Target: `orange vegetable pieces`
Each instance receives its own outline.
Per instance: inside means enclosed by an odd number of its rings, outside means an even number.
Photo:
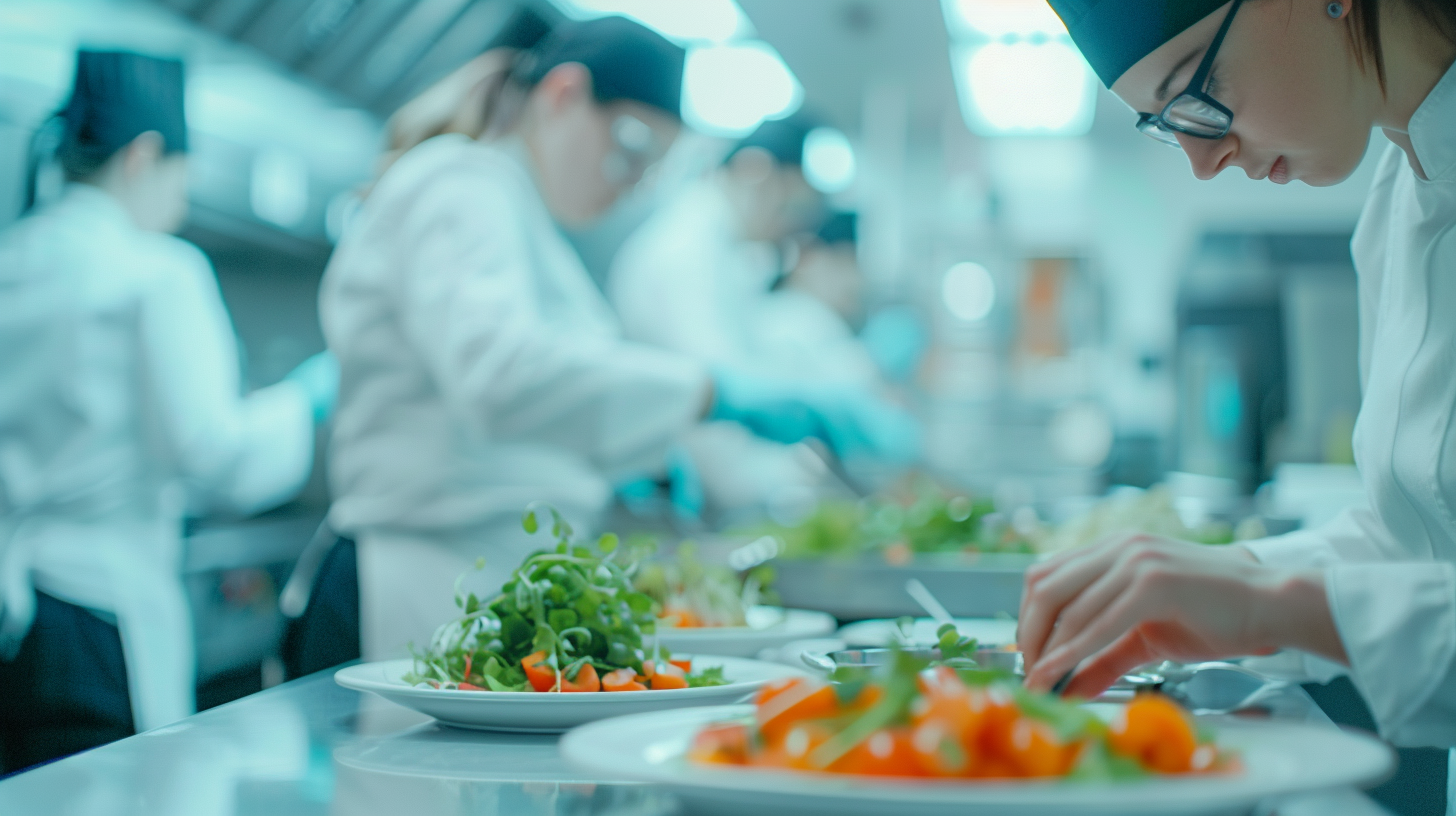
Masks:
[[[1081,749],[1080,743],[1063,743],[1052,729],[1045,723],[1023,716],[1016,719],[1010,726],[1004,757],[1019,777],[1045,777],[1062,776],[1070,772]]]
[[[756,699],[757,707],[756,717],[759,731],[767,742],[771,743],[783,739],[794,725],[803,721],[829,717],[840,713],[838,699],[835,690],[827,684],[806,678],[796,677],[770,683],[760,690]]]
[[[565,692],[598,692],[602,690],[602,686],[594,666],[589,663],[585,663],[580,667],[574,680],[563,676],[561,690]]]
[[[545,664],[547,657],[546,652],[535,652],[522,659],[521,664],[530,685],[536,692],[544,692],[553,691],[556,687],[557,672],[555,668]]]
[[[819,770],[810,764],[809,755],[831,738],[832,732],[826,723],[812,721],[805,721],[794,725],[781,734],[780,738],[772,740],[765,739],[761,750],[750,753],[749,764],[757,766],[803,770]]]
[[[485,691],[485,688],[463,681],[457,684],[457,688],[460,690],[475,691]]]
[[[704,621],[689,608],[678,606],[671,606],[664,610],[661,619],[671,626],[679,628],[698,628],[706,626]]]
[[[657,665],[650,678],[650,687],[654,690],[681,689],[689,687],[685,673],[681,668],[669,663]]]
[[[749,733],[747,727],[740,723],[719,723],[709,725],[697,733],[688,751],[688,759],[708,763],[742,765],[748,763],[749,741]]]
[[[1021,770],[1014,756],[1013,729],[1021,714],[1009,692],[1002,688],[992,686],[986,689],[971,689],[972,705],[980,710],[974,728],[966,734],[963,744],[968,754],[976,759],[968,775],[981,778],[999,778],[1021,776]]]
[[[835,772],[871,776],[913,777],[926,775],[918,754],[913,744],[913,735],[911,729],[906,727],[893,727],[876,731],[831,765],[828,770]]]
[[[922,674],[919,680],[921,695],[912,705],[911,714],[913,730],[911,744],[923,769],[929,774],[943,776],[963,775],[970,771],[978,759],[979,751],[977,746],[981,720],[987,703],[984,692],[967,688],[951,669],[942,667]]]
[[[1146,769],[1162,773],[1185,773],[1194,769],[1195,752],[1199,749],[1193,723],[1186,713],[1173,701],[1160,694],[1142,694],[1137,696],[1116,716],[1110,727],[1109,746],[1116,753],[1136,760]],[[1211,758],[1206,758],[1205,767],[1211,764]]]
[[[685,673],[690,673],[692,670],[692,663],[691,659],[671,659],[668,663],[680,669]]]
[[[647,691],[647,686],[637,680],[637,676],[631,668],[623,668],[611,672],[601,678],[602,691],[609,692],[640,691]]]

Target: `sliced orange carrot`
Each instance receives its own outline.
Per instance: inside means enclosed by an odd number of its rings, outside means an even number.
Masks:
[[[598,692],[603,689],[594,666],[587,662],[580,667],[574,680],[564,677],[562,679],[562,692]]]
[[[658,666],[651,677],[651,689],[656,690],[680,689],[689,687],[684,671],[673,664],[664,664]]]
[[[606,692],[645,691],[647,686],[640,682],[632,669],[628,668],[622,668],[609,673],[601,678],[602,690]]]
[[[556,686],[557,670],[549,665],[543,665],[547,657],[546,652],[535,652],[522,659],[521,664],[529,683],[536,692],[546,692],[554,690]]]
[[[779,740],[796,724],[803,721],[828,717],[841,713],[836,691],[829,685],[806,678],[791,678],[787,681],[768,685],[758,695],[756,716],[760,733],[768,740]]]
[[[484,691],[487,689],[467,682],[461,682],[456,685],[459,690],[476,691]]]
[[[692,670],[692,663],[691,659],[670,659],[669,662],[672,665],[677,667],[686,673],[690,673]]]
[[[1114,752],[1135,759],[1146,769],[1162,773],[1185,773],[1192,770],[1194,753],[1198,749],[1196,734],[1190,718],[1175,702],[1160,694],[1142,694],[1135,697],[1117,716],[1111,724],[1108,743]]]

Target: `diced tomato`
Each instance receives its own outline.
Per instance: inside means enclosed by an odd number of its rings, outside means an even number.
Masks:
[[[748,728],[740,723],[720,723],[707,726],[696,735],[688,752],[688,759],[700,762],[742,765],[748,762],[749,740]]]
[[[831,771],[858,775],[879,776],[914,777],[926,775],[912,744],[913,737],[910,729],[902,726],[877,731],[861,742],[829,767]]]
[[[641,691],[647,690],[647,686],[640,682],[632,669],[628,668],[622,668],[609,673],[601,678],[602,690],[606,692]]]
[[[678,605],[665,609],[661,619],[671,626],[679,628],[699,628],[705,625],[703,620],[690,609]]]
[[[477,691],[486,691],[486,689],[482,687],[466,682],[460,682],[457,686],[458,690]]]
[[[546,652],[534,652],[521,660],[521,665],[532,688],[538,692],[548,692],[556,689],[557,669],[543,663],[547,658]]]
[[[809,758],[810,754],[830,738],[832,733],[827,723],[806,721],[794,725],[782,733],[778,739],[765,739],[761,750],[750,753],[748,763],[756,766],[813,770]]]
[[[1162,773],[1185,773],[1193,769],[1194,754],[1198,747],[1193,723],[1184,710],[1167,697],[1159,694],[1142,694],[1135,697],[1118,715],[1110,725],[1109,744],[1114,752],[1135,759],[1146,769]]]
[[[650,687],[654,690],[681,689],[689,687],[685,672],[677,666],[669,663],[658,665],[650,680]]]
[[[773,741],[782,738],[792,726],[802,721],[830,717],[841,712],[835,690],[829,685],[806,678],[796,677],[767,685],[758,693],[756,716],[760,733],[768,740]]]
[[[1045,777],[1062,776],[1070,771],[1081,749],[1081,743],[1064,744],[1046,723],[1023,716],[1014,721],[1009,730],[1009,739],[1003,750],[1003,756],[1016,770],[1019,776],[1030,777]]]
[[[564,677],[562,679],[562,692],[598,692],[603,689],[594,666],[588,662],[579,667],[575,680]]]

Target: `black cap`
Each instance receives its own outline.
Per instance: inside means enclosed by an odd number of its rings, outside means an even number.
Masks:
[[[1153,51],[1225,4],[1229,0],[1049,0],[1051,6],[1065,24],[1074,42],[1105,85],[1110,87],[1130,68]]]
[[[166,153],[185,152],[188,146],[184,104],[184,70],[180,61],[121,51],[83,51],[78,51],[76,71],[71,97],[59,115],[66,122],[59,155],[67,165],[97,167],[144,132],[155,131],[162,135]]]
[[[748,148],[760,148],[771,154],[781,165],[802,166],[804,143],[809,133],[822,124],[819,120],[803,112],[799,112],[784,118],[764,121],[758,128],[738,142],[726,157],[725,162],[732,159],[738,152]]]
[[[514,77],[528,86],[534,86],[553,68],[566,63],[580,63],[591,73],[595,97],[600,101],[633,100],[652,106],[680,119],[685,50],[645,26],[622,16],[609,16],[585,21],[572,21],[561,24],[531,50],[524,53],[513,72]]]

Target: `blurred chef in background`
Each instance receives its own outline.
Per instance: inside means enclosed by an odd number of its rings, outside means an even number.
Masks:
[[[195,709],[195,659],[190,615],[179,578],[183,515],[217,509],[246,515],[280,504],[301,490],[312,466],[314,424],[328,415],[337,379],[328,356],[312,358],[279,384],[242,396],[237,341],[210,264],[198,248],[169,234],[181,227],[187,212],[187,136],[182,63],[130,53],[80,51],[70,99],[59,115],[64,130],[56,156],[69,182],[58,199],[32,211],[0,236],[0,500],[0,764],[6,772],[174,721]]]
[[[784,119],[767,121],[734,146],[720,168],[666,203],[621,247],[613,262],[608,281],[608,292],[628,338],[687,354],[709,365],[729,365],[761,370],[765,364],[750,323],[782,271],[782,244],[794,234],[813,231],[825,214],[824,198],[806,181],[802,169],[804,140],[817,123],[802,113]]]
[[[735,420],[764,435],[789,441],[817,434],[838,448],[901,449],[912,446],[916,430],[906,417],[864,395],[823,393],[760,377],[709,371],[689,357],[622,340],[617,320],[557,225],[581,225],[601,215],[661,157],[677,135],[684,51],[634,21],[610,17],[564,24],[536,44],[455,87],[484,90],[474,122],[420,143],[394,160],[373,188],[326,270],[320,303],[325,333],[342,366],[342,390],[331,455],[334,529],[357,540],[358,619],[365,658],[401,656],[409,643],[425,645],[436,627],[454,616],[454,583],[483,554],[487,565],[465,584],[480,593],[493,592],[535,543],[520,528],[521,511],[531,501],[546,500],[586,531],[609,502],[620,473],[661,470],[669,443],[706,416]],[[319,578],[320,586],[352,582],[350,547],[336,547]],[[453,118],[460,107],[439,106]]]
[[[875,367],[847,323],[862,310],[860,273],[854,256],[855,218],[848,214],[827,218],[825,200],[806,180],[801,167],[805,140],[817,124],[810,116],[801,114],[765,122],[734,146],[719,168],[666,203],[625,243],[613,262],[607,287],[628,337],[690,355],[709,366],[727,366],[830,388],[876,389],[880,385]],[[683,438],[687,465],[674,471],[674,479],[700,480],[706,509],[732,522],[768,513],[787,521],[812,504],[828,471],[815,453],[758,439],[731,423],[711,423]],[[675,481],[670,493],[681,494]]]

